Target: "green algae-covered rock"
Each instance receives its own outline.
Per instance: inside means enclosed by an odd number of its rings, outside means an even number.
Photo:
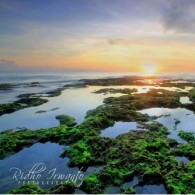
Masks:
[[[165,175],[165,179],[166,187],[168,191],[168,193],[179,194],[194,194],[195,192],[195,185],[194,178],[195,173],[190,171],[190,167],[187,167],[189,168],[183,170],[181,167],[181,169],[177,168],[178,169],[174,169],[167,174]]]
[[[10,191],[9,194],[46,194],[50,192],[47,190],[41,189],[36,183],[32,182],[32,183],[27,184],[19,187],[15,189]]]
[[[136,194],[136,192],[134,188],[135,187],[130,187],[122,186],[121,191],[120,189],[121,194]]]
[[[180,130],[178,134],[180,137],[187,141],[195,141],[195,138],[194,133],[190,132],[186,132],[182,130]]]
[[[183,156],[187,157],[192,160],[195,160],[195,143],[194,141],[190,141],[186,144],[180,144],[173,148],[172,152],[174,155]]]
[[[74,183],[70,182],[64,182],[64,184],[60,184],[55,186],[51,188],[50,187],[49,193],[52,194],[73,194],[75,190],[75,188]]]
[[[81,189],[88,193],[93,194],[97,194],[101,193],[99,194],[103,193],[103,190],[104,186],[103,185],[100,181],[98,177],[99,177],[98,174],[94,173],[92,174],[85,179],[82,184]]]
[[[60,124],[63,125],[67,125],[68,127],[72,127],[76,125],[77,124],[75,118],[68,115],[58,115],[57,114],[56,119],[59,120]]]

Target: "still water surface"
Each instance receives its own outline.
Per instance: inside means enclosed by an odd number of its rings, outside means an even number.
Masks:
[[[92,92],[102,88],[135,88],[139,91],[136,93],[144,93],[153,88],[159,88],[161,87],[143,86],[110,86],[108,87],[91,87],[76,89],[70,89],[64,90],[60,96],[48,98],[49,102],[40,106],[36,107],[27,108],[10,114],[6,114],[0,117],[0,131],[3,131],[7,129],[17,129],[17,127],[26,127],[35,130],[41,128],[47,128],[59,125],[59,123],[55,118],[56,115],[63,114],[67,114],[75,117],[78,123],[82,122],[88,110],[93,109],[102,104],[105,97],[116,97],[124,94],[109,94],[105,95],[92,93]],[[56,167],[59,172],[64,174],[69,173],[73,174],[78,172],[78,168],[69,168],[67,165],[69,159],[65,158],[63,159],[59,157],[62,152],[64,147],[54,143],[48,142],[44,144],[38,143],[15,154],[3,160],[0,160],[0,193],[5,193],[14,188],[18,185],[13,178],[13,174],[10,170],[11,167],[17,167],[26,173],[36,162],[45,163],[48,170],[50,170]],[[195,118],[194,113],[182,108],[173,109],[161,108],[152,108],[150,109],[142,110],[141,113],[146,113],[152,116],[162,116],[156,120],[168,128],[171,134],[168,137],[173,138],[185,144],[185,141],[178,136],[178,130],[182,129],[189,132],[194,132],[194,122]],[[16,100],[16,96],[22,93],[43,92],[60,87],[74,79],[70,79],[65,82],[63,78],[56,82],[51,79],[46,81],[45,77],[40,78],[39,82],[43,82],[41,86],[31,88],[25,84],[21,87],[15,88],[11,91],[0,91],[0,103],[10,102]],[[138,129],[136,122],[116,122],[114,126],[106,129],[102,131],[101,136],[108,136],[113,138],[132,129]],[[159,185],[152,185],[138,186],[135,188],[137,193],[166,193],[163,184]],[[105,189],[105,192],[110,193],[110,192],[119,193],[120,189],[117,187],[110,186]],[[89,167],[85,173],[85,176],[95,171],[101,170],[104,167]],[[188,97],[184,97],[179,100],[183,103],[189,103]],[[177,157],[178,162],[182,159],[186,164],[189,160],[184,157]],[[191,89],[163,88],[169,90],[175,90],[186,91]],[[175,127],[175,120],[180,120],[181,122]],[[34,76],[27,82],[34,81]],[[138,182],[136,179],[131,182]],[[39,111],[45,111],[40,113],[36,113]],[[43,177],[46,177],[46,171]],[[134,184],[130,182],[132,186]]]

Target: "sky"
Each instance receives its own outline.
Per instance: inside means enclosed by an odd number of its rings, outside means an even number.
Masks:
[[[50,69],[109,71],[121,72],[156,73],[168,73],[195,72],[195,0],[31,0],[0,0],[0,71],[5,70],[36,69],[43,68]]]

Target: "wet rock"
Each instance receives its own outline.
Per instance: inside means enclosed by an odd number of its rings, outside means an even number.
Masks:
[[[14,86],[14,85],[6,83],[2,83],[1,85],[0,83],[0,90],[9,90],[13,88]]]
[[[122,186],[121,191],[120,190],[121,194],[136,194],[136,192],[134,188],[135,187],[128,187]]]
[[[10,191],[9,194],[45,194],[49,193],[49,191],[41,188],[35,183],[32,182],[32,183],[24,185],[15,189]]]
[[[179,143],[176,141],[178,140],[172,139],[169,138],[168,141],[170,147],[173,147],[178,145]]]
[[[59,115],[55,117],[57,118],[55,119],[59,120],[60,124],[63,125],[67,125],[68,127],[72,127],[76,125],[77,124],[75,118],[68,115]]]
[[[65,182],[64,184],[60,184],[55,186],[51,188],[50,187],[49,193],[52,194],[73,194],[75,190],[75,187],[73,183],[69,181],[70,182]]]
[[[195,137],[193,132],[186,132],[182,130],[180,130],[178,134],[181,138],[189,142],[190,141],[195,141]]]
[[[48,100],[36,97],[37,98],[33,98],[29,97],[30,98],[25,97],[27,98],[22,98],[12,103],[2,104],[0,104],[0,115],[7,114],[14,112],[18,110],[25,109],[23,108],[38,106],[43,104],[47,102],[48,102]]]
[[[48,112],[45,110],[40,110],[35,113],[39,113],[37,114]]]
[[[127,88],[123,89],[107,88],[102,88],[104,89],[100,89],[98,90],[93,92],[93,93],[97,93],[98,94],[103,93],[105,95],[110,93],[111,94],[119,93],[126,94],[131,94],[137,92],[137,89],[131,89]]]

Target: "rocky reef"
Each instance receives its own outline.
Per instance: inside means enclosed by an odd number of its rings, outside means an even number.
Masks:
[[[4,114],[8,114],[25,108],[30,107],[38,106],[43,104],[49,101],[47,99],[43,99],[38,97],[23,97],[19,99],[20,100],[15,101],[12,103],[0,104],[0,116]]]
[[[98,165],[104,166],[103,169],[91,174],[85,178],[79,189],[89,194],[104,193],[106,186],[118,186],[122,194],[136,193],[136,185],[155,184],[163,184],[168,193],[178,194],[195,193],[195,139],[193,133],[189,133],[181,130],[178,135],[188,142],[184,144],[179,143],[175,140],[168,138],[169,130],[160,123],[155,121],[156,118],[145,114],[141,114],[139,110],[156,107],[173,108],[183,107],[187,108],[188,106],[181,104],[179,100],[183,93],[170,91],[163,89],[152,89],[146,93],[140,94],[132,94],[136,90],[116,90],[109,88],[97,91],[94,93],[121,93],[126,94],[119,97],[110,97],[104,99],[104,104],[95,109],[87,111],[86,118],[78,125],[73,117],[66,115],[60,115],[55,117],[61,122],[59,126],[47,129],[41,129],[34,131],[27,129],[17,131],[9,130],[0,133],[1,148],[0,149],[0,158],[2,159],[38,142],[45,142],[49,141],[65,145],[69,145],[60,156],[63,157],[69,157],[68,167],[82,167],[85,172],[88,167]],[[68,183],[57,185],[49,189],[42,189],[35,184],[24,185],[9,192],[11,193],[24,194],[29,193],[33,194],[52,193],[74,193],[76,188],[72,183]],[[132,130],[126,133],[121,134],[115,138],[101,137],[99,135],[105,128],[113,126],[117,121],[132,122],[136,122],[142,126],[142,130]],[[112,85],[132,84],[141,85],[141,80],[126,79],[83,80],[82,87],[88,85],[101,85],[105,86]],[[26,99],[22,99],[13,104],[38,105],[42,99],[32,100]],[[179,165],[175,156],[184,156],[189,158],[191,162]],[[131,186],[125,187],[123,183],[132,181],[134,177],[138,177],[139,183]],[[160,85],[171,85],[168,81]]]

